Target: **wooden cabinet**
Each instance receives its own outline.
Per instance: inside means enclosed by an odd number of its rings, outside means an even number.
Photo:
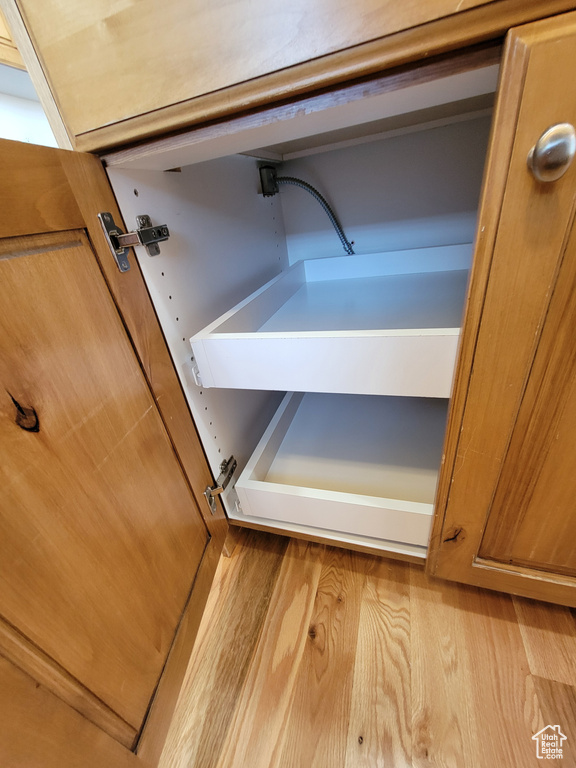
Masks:
[[[2,241],[2,361],[0,369],[4,393],[2,408],[2,541],[0,614],[1,618],[133,728],[132,741],[141,727],[208,540],[207,531],[179,467],[156,409],[84,234],[72,231]],[[88,623],[80,617],[88,605],[91,617]]]
[[[115,302],[115,265],[96,218],[96,209],[115,205],[99,161],[91,156],[3,141],[1,148],[3,170],[0,253],[1,301],[0,505],[1,557],[0,635],[2,732],[0,754],[5,765],[72,765],[84,751],[86,764],[127,764],[136,745],[147,748],[140,738],[145,722],[164,718],[162,710],[177,695],[177,686],[163,693],[165,678],[184,672],[186,660],[177,657],[191,645],[224,536],[225,522],[221,513],[204,521],[196,501],[211,478],[192,426],[146,293],[137,275],[122,286],[122,315]],[[180,418],[182,433],[170,428],[170,420]],[[18,739],[12,736],[18,722]]]
[[[3,151],[13,170],[5,187],[6,237],[73,230],[86,231],[142,367],[142,373],[211,536],[176,641],[158,691],[138,748],[139,761],[155,758],[227,523],[220,505],[213,517],[202,494],[232,452],[245,474],[222,494],[230,517],[239,524],[423,560],[433,504],[430,489],[440,471],[428,567],[439,576],[575,605],[572,492],[573,365],[569,323],[573,310],[573,226],[575,167],[555,184],[541,185],[527,171],[526,156],[542,132],[555,122],[576,122],[574,95],[565,73],[573,70],[575,15],[546,20],[510,32],[496,88],[500,35],[510,26],[572,7],[573,3],[411,3],[406,11],[380,5],[373,27],[322,42],[312,51],[309,42],[276,61],[264,50],[252,69],[207,68],[193,81],[176,75],[180,46],[164,71],[156,65],[163,49],[144,46],[141,68],[134,63],[135,45],[121,47],[122,32],[137,20],[139,29],[181,28],[165,8],[162,25],[143,4],[103,18],[99,11],[60,12],[60,33],[45,40],[44,14],[51,6],[30,1],[19,3],[77,146],[107,148],[106,169],[128,228],[143,212],[172,230],[158,257],[131,253],[132,270],[122,275],[115,266],[96,216],[103,209],[121,218],[97,158],[71,153],[30,155],[55,174],[49,183],[21,149]],[[262,328],[249,326],[264,298],[263,285],[281,285],[292,264],[311,255],[317,263],[394,253],[404,275],[436,248],[459,248],[458,266],[436,266],[427,286],[442,282],[441,271],[467,269],[474,237],[476,241],[442,457],[442,435],[452,368],[443,370],[438,390],[427,389],[426,369],[433,370],[442,355],[424,338],[407,358],[413,375],[390,375],[390,390],[359,391],[358,370],[346,370],[346,385],[310,384],[324,375],[323,348],[315,345],[309,372],[286,352],[255,352],[261,378],[250,378],[250,367],[226,345],[235,335],[248,348]],[[258,163],[264,159],[325,184],[360,257],[335,257],[332,231],[294,197],[265,199],[258,192]],[[356,460],[355,488],[317,488],[309,476],[317,468],[291,448],[320,450],[317,435],[337,435],[337,426],[346,434],[325,441],[340,482]],[[362,453],[343,454],[369,432],[377,453],[375,476],[386,462],[406,481],[396,496],[369,492],[370,440]],[[459,326],[453,319],[399,328],[403,332],[425,328],[452,366]],[[370,351],[360,364],[342,354],[341,367],[372,369],[370,355],[387,356],[390,339],[372,326],[347,335],[366,336]],[[86,688],[99,686],[59,653],[58,643],[40,631],[30,640]],[[6,668],[7,688],[25,697],[29,687],[16,666],[44,683],[46,675],[12,655]],[[86,58],[76,66],[70,49],[97,51],[99,62],[123,73],[125,54],[130,58],[129,74],[116,86]],[[190,336],[198,345],[223,347],[224,379],[203,375],[218,359],[190,347]],[[121,144],[201,123],[226,114],[232,118],[123,149]],[[32,176],[35,194],[26,208],[34,226],[14,233],[9,226],[23,217],[22,195],[30,194]],[[360,398],[390,399],[392,419],[365,408]],[[497,44],[427,61],[426,56],[491,39]],[[144,693],[135,708],[120,712],[136,734],[141,727]],[[294,368],[293,388],[307,393],[284,398],[282,365]],[[144,72],[149,64],[169,85],[165,95]],[[85,738],[99,743],[109,731],[100,723]],[[87,98],[104,82],[112,100]],[[14,601],[10,622],[29,630]],[[285,482],[298,459],[302,483]],[[238,28],[246,41],[253,40],[250,18]],[[292,430],[297,421],[312,429],[306,440]],[[204,39],[221,7],[209,7]],[[31,391],[25,388],[14,400],[28,408]],[[379,77],[344,82],[388,67]],[[335,82],[342,85],[323,94],[312,91]],[[106,749],[118,750],[117,737],[106,737]],[[161,625],[174,634],[174,613]],[[85,46],[96,32],[101,46]],[[267,329],[286,341],[285,329]],[[361,531],[349,529],[363,514]],[[305,341],[317,344],[317,328]],[[200,54],[218,55],[200,45]],[[415,463],[422,474],[406,471]]]
[[[511,0],[413,0],[401,3],[390,0],[357,0],[352,4],[338,0],[292,0],[288,5],[277,0],[191,2],[172,0],[168,5],[146,0],[114,7],[102,0],[94,0],[80,8],[66,0],[3,0],[5,11],[19,47],[32,59],[27,34],[32,39],[39,61],[28,61],[29,70],[47,78],[49,88],[41,91],[55,116],[57,136],[63,120],[74,147],[87,151],[113,147],[295,97],[381,71],[503,36],[509,27],[575,7],[572,0],[538,0],[528,3]]]
[[[575,454],[572,436],[574,371],[571,323],[573,309],[574,231],[574,206],[576,199],[576,169],[573,165],[556,183],[537,182],[527,168],[527,155],[542,133],[552,125],[565,122],[576,124],[576,93],[571,80],[564,75],[573,68],[576,45],[576,19],[573,15],[522,28],[511,33],[502,75],[504,83],[493,131],[502,143],[496,149],[487,174],[477,251],[477,270],[489,265],[485,289],[472,291],[483,304],[470,309],[476,320],[467,324],[460,370],[471,370],[471,375],[458,383],[443,485],[439,498],[438,523],[432,543],[431,571],[441,576],[571,604],[575,603],[573,578],[576,565],[573,465]]]
[[[277,119],[270,115],[243,130],[228,125],[225,137],[211,131],[180,137],[178,147],[170,144],[107,156],[108,174],[128,222],[147,209],[173,232],[157,257],[138,256],[214,473],[222,460],[234,454],[239,467],[223,497],[230,519],[241,524],[409,557],[425,557],[465,294],[480,187],[498,66],[493,51],[459,60],[432,83],[415,81],[391,95],[385,78],[347,93],[341,91],[300,115]],[[269,199],[258,194],[258,156],[282,158],[282,175],[321,180],[358,253],[346,256],[325,212],[298,188]],[[305,398],[289,397],[290,407],[281,406],[285,391],[307,392]],[[174,161],[174,151],[183,163],[179,173],[166,173]]]
[[[106,155],[112,182],[129,218],[135,216],[144,196],[152,208],[162,204],[157,183],[173,197],[187,195],[191,229],[178,233],[188,244],[200,276],[202,253],[230,251],[235,254],[215,271],[219,279],[233,271],[247,276],[251,253],[238,244],[238,235],[260,229],[257,251],[278,252],[278,223],[264,235],[264,203],[239,203],[239,194],[256,183],[256,164],[248,157],[225,158],[228,151],[281,160],[287,175],[308,174],[333,181],[330,190],[350,227],[361,254],[351,261],[362,266],[369,235],[380,223],[370,209],[377,206],[389,238],[388,218],[401,220],[410,237],[415,237],[417,212],[434,210],[434,218],[447,220],[456,208],[451,196],[459,183],[461,201],[480,180],[473,168],[484,159],[482,143],[457,108],[448,116],[447,105],[487,96],[478,82],[492,61],[454,59],[451,70],[429,78],[422,69],[411,72],[411,81],[395,91],[386,77],[363,86],[361,99],[351,86],[319,101],[309,98],[299,115],[278,109],[253,118],[236,118],[224,130],[207,129]],[[486,471],[489,460],[495,473],[507,448],[546,313],[573,199],[573,169],[555,185],[541,185],[528,173],[526,157],[542,132],[555,122],[575,122],[562,79],[554,71],[570,70],[571,16],[530,26],[510,34],[503,62],[487,160],[473,269],[440,484],[429,568],[445,576],[474,581],[487,571],[485,548],[479,565],[470,568],[472,532],[482,532],[497,478]],[[238,292],[219,297],[206,313],[213,321],[203,330],[202,317],[186,305],[201,303],[209,273],[196,289],[186,278],[186,266],[168,251],[166,258],[141,263],[150,286],[165,307],[165,328],[173,326],[175,360],[180,354],[173,314],[195,332],[192,343],[203,387],[195,412],[198,423],[206,419],[215,431],[205,430],[204,444],[216,440],[218,411],[224,397],[212,387],[226,387],[226,403],[232,402],[231,387],[295,390],[380,395],[434,395],[423,369],[437,370],[418,350],[424,368],[413,370],[412,380],[387,391],[388,369],[406,371],[408,360],[397,366],[382,346],[362,359],[352,353],[326,354],[319,330],[281,326],[272,296],[278,294],[285,321],[294,290],[302,290],[294,268],[264,287],[254,274]],[[396,508],[395,522],[417,510],[374,501],[376,494],[363,494],[359,483],[345,502],[340,484],[314,485],[319,479],[289,480],[276,467],[286,463],[280,445],[291,440],[290,462],[301,479],[312,475],[310,451],[294,449],[312,442],[303,432],[296,434],[292,419],[313,424],[285,401],[252,458],[242,456],[240,464],[248,468],[237,484],[239,500],[231,498],[227,512],[239,524],[258,526],[360,547],[380,548],[403,555],[424,555],[417,513],[402,533],[384,520]],[[334,258],[316,220],[292,198],[284,198],[281,213],[270,203],[274,223],[283,216],[293,262],[312,252],[327,270]],[[572,602],[569,580],[563,597],[543,571],[537,579],[508,571],[502,583],[495,574],[481,584]],[[225,240],[221,232],[206,229],[206,204],[197,204],[209,187],[215,225],[223,231],[226,217],[243,223]],[[382,426],[364,442],[383,446],[392,430]],[[318,456],[338,462],[343,456],[316,441]],[[161,183],[156,170],[186,163],[180,176],[166,174]],[[518,459],[509,453],[509,484],[519,479]],[[366,389],[370,373],[381,366],[380,389]],[[346,472],[356,473],[362,451],[352,449]],[[466,423],[481,447],[466,451]],[[340,421],[341,404],[315,430]],[[445,244],[457,236],[452,221],[441,234]],[[356,125],[339,111],[354,104]],[[421,246],[434,244],[432,230],[426,227]],[[343,523],[340,504],[350,503],[350,517]],[[455,89],[450,97],[440,94],[449,79]],[[514,492],[508,492],[510,516],[515,514]],[[404,505],[418,501],[407,492],[400,497]],[[389,151],[373,135],[383,130]],[[459,140],[467,145],[455,166]],[[383,115],[378,122],[365,118],[364,112]],[[355,203],[343,191],[348,184],[354,191]],[[517,556],[516,568],[526,567],[526,557]],[[345,428],[354,447],[360,438]],[[380,508],[380,527],[371,523]],[[159,271],[171,289],[162,289]],[[297,211],[305,226],[290,218]],[[361,495],[365,515],[355,505]],[[399,472],[409,474],[408,465],[398,465]],[[242,181],[233,180],[232,164]],[[562,560],[563,578],[571,579]],[[363,166],[373,175],[358,175]],[[391,129],[413,139],[400,139]],[[487,104],[473,100],[476,109]],[[394,494],[382,492],[385,502]],[[171,213],[161,207],[163,219]]]
[[[23,69],[24,65],[21,57],[15,45],[3,15],[0,12],[0,64],[5,64],[19,69]]]

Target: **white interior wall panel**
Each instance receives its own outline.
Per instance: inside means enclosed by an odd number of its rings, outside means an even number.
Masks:
[[[234,156],[183,168],[181,172],[140,171],[119,169],[108,169],[113,188],[121,206],[127,227],[134,227],[136,214],[149,214],[154,224],[167,224],[171,239],[161,244],[161,254],[150,258],[143,247],[136,248],[138,260],[151,295],[213,472],[217,475],[220,462],[233,452],[242,468],[260,438],[281,399],[278,393],[256,391],[205,389],[196,386],[192,376],[189,337],[288,266],[282,216],[278,199],[265,199],[258,193],[258,173],[253,158]]]
[[[490,126],[490,117],[486,116],[431,129],[291,160],[279,165],[279,175],[299,177],[316,187],[331,205],[358,254],[464,243],[474,241],[479,195]],[[306,191],[291,185],[281,185],[279,195],[283,210],[290,264],[302,259],[336,256],[344,253],[337,235],[322,208]]]

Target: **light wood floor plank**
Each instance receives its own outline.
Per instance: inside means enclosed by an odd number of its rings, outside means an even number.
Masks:
[[[248,675],[236,708],[235,719],[230,729],[217,768],[269,768],[277,759],[283,748],[285,732],[297,674],[305,646],[325,551],[325,546],[292,539],[287,550],[271,601],[267,623],[269,629],[261,634]]]
[[[231,559],[222,559],[161,763],[161,768],[495,768],[534,768],[541,765],[532,736],[547,724],[559,724],[569,739],[571,751],[576,747],[576,686],[570,684],[576,629],[571,611],[426,577],[422,568],[314,544],[286,540],[266,534],[245,531]],[[560,768],[576,765],[573,751],[567,752]]]
[[[466,768],[476,768],[479,749],[478,735],[474,720],[472,687],[469,683],[471,670],[466,644],[462,636],[461,619],[458,610],[444,600],[444,589],[439,582],[430,582],[422,570],[412,568],[410,597],[411,631],[410,643],[412,666],[411,672],[413,719],[413,766],[440,766]]]
[[[352,552],[331,548],[327,550],[320,578],[306,644],[298,675],[281,757],[272,764],[273,768],[324,768],[344,765],[348,733],[348,724],[361,602],[366,570],[370,565],[371,558]]]
[[[531,737],[541,726],[542,718],[512,602],[509,596],[491,591],[471,588],[467,590],[457,586],[459,609],[469,651],[470,664],[468,685],[474,691],[473,712],[480,743],[479,765],[504,765],[514,768],[535,768],[539,764]]]
[[[412,569],[411,611],[412,684],[414,715],[414,766],[442,765],[475,768],[500,764],[513,768],[537,765],[531,737],[541,722],[537,701],[512,603],[508,596],[469,587],[429,580],[422,572]]]
[[[410,567],[402,563],[375,559],[373,569],[368,573],[362,597],[355,665],[346,761],[345,768],[408,768],[412,765],[410,651]]]
[[[221,559],[214,589],[217,594],[216,599],[211,599],[200,632],[159,765],[163,768],[194,766],[205,768],[216,766],[267,612],[288,540],[280,537],[248,533],[231,558]]]
[[[576,687],[560,683],[540,677],[534,676],[534,682],[543,718],[543,727],[547,725],[559,725],[562,732],[568,739],[562,743],[563,755],[562,760],[555,760],[554,763],[562,766],[576,766]],[[539,760],[540,764],[551,762]]]
[[[531,671],[534,675],[576,687],[576,618],[570,608],[542,603],[538,601],[521,598],[513,598],[515,609]]]

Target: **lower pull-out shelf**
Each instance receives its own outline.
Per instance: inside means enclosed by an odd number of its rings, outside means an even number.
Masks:
[[[471,256],[471,245],[454,245],[407,251],[317,259],[300,262],[267,284],[192,338],[191,342],[203,387],[213,387],[270,390],[395,395],[448,398],[450,394],[467,283],[467,269]]]
[[[288,393],[235,486],[241,505],[237,519],[280,522],[287,530],[309,531],[336,540],[339,533],[343,542],[366,544],[383,549],[425,555],[433,513],[434,498],[441,459],[447,412],[447,401],[438,399],[382,397],[332,394]]]

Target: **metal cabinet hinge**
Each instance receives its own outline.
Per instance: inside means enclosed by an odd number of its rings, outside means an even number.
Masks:
[[[237,462],[233,455],[227,460],[223,461],[220,466],[220,473],[214,486],[209,486],[205,489],[204,494],[210,508],[211,513],[215,514],[217,510],[216,500],[216,496],[222,493],[229,484],[232,478],[233,474],[237,467]]]
[[[128,259],[129,248],[138,245],[144,245],[150,256],[157,256],[160,252],[159,243],[168,239],[170,235],[167,225],[153,226],[150,217],[146,215],[136,216],[137,229],[126,234],[116,224],[111,213],[107,212],[102,212],[98,214],[106,239],[120,271],[125,272],[131,268]]]

